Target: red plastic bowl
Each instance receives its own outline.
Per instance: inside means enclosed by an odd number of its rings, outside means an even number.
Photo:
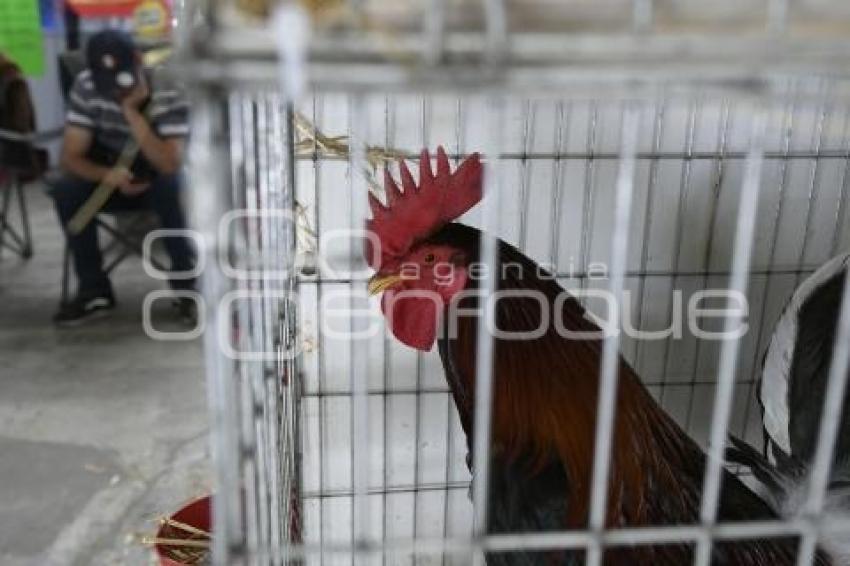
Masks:
[[[186,505],[169,517],[174,520],[203,530],[209,532],[211,531],[211,496],[207,496],[196,500]],[[187,534],[179,530],[167,525],[162,525],[157,533],[157,538],[187,538]],[[164,553],[164,548],[160,545],[156,545],[154,549],[159,559],[161,566],[185,566],[184,563],[178,562],[167,557]]]

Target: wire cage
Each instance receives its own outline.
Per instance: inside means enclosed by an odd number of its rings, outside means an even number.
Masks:
[[[600,564],[604,546],[687,541],[695,546],[697,564],[709,564],[711,541],[786,535],[801,536],[800,564],[809,564],[824,526],[816,504],[804,517],[729,526],[716,521],[722,455],[728,431],[760,448],[763,434],[755,386],[772,329],[791,293],[806,276],[850,245],[847,193],[850,182],[850,107],[847,96],[850,12],[844,2],[775,0],[699,3],[668,0],[530,2],[432,0],[391,6],[376,1],[282,3],[274,13],[265,3],[206,2],[185,6],[180,72],[191,84],[194,98],[190,182],[195,228],[205,241],[203,287],[206,317],[205,342],[216,476],[214,556],[215,564],[483,564],[488,551],[516,548],[586,548],[588,563]],[[382,197],[382,168],[398,176],[398,158],[415,163],[421,149],[444,146],[454,165],[475,150],[485,156],[485,200],[460,220],[501,238],[547,268],[601,320],[612,314],[596,290],[608,290],[620,300],[620,326],[650,332],[649,339],[615,332],[604,339],[590,520],[586,531],[493,535],[484,522],[492,364],[477,366],[475,450],[471,456],[437,355],[407,349],[385,331],[379,308],[365,293],[369,272],[360,253],[369,190]],[[695,525],[605,529],[604,513],[618,352],[633,366],[657,401],[709,454],[700,518]],[[685,315],[714,289],[737,291],[743,308],[700,318],[705,333],[746,326],[740,337],[726,341],[698,336]],[[830,393],[843,392],[849,351],[836,347]],[[825,427],[818,453],[827,468],[836,428]],[[484,239],[484,258],[495,267],[493,241]],[[838,423],[841,404],[824,412],[824,421]],[[831,520],[828,529],[848,529],[848,524]]]

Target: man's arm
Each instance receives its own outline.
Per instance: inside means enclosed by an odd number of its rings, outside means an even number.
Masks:
[[[137,107],[124,104],[123,108],[125,117],[130,127],[132,134],[144,156],[161,174],[172,175],[178,172],[181,164],[184,144],[183,140],[179,138],[161,138],[154,132],[146,118]]]
[[[151,92],[144,73],[139,73],[139,80],[135,88],[122,100],[121,104],[124,115],[130,127],[133,137],[139,146],[142,153],[161,174],[172,175],[178,172],[182,161],[183,145],[182,138],[160,138],[154,130],[140,109],[141,104],[150,96]]]
[[[132,173],[125,167],[104,167],[93,162],[86,157],[92,142],[92,135],[91,131],[83,127],[67,124],[64,133],[61,157],[61,164],[64,169],[78,177],[97,183],[104,182],[113,187],[124,189],[129,186],[132,179]]]
[[[94,182],[99,182],[107,175],[109,168],[98,165],[91,161],[86,156],[92,142],[92,135],[91,131],[83,127],[67,124],[64,131],[61,159],[61,164],[64,169],[78,177]]]

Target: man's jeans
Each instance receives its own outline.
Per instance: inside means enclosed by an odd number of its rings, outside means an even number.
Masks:
[[[67,235],[79,284],[79,293],[85,296],[110,290],[110,283],[103,269],[103,259],[98,243],[97,230],[94,222],[90,222],[77,236],[67,232],[67,224],[76,212],[91,195],[97,184],[74,177],[64,177],[52,187],[51,193],[54,198],[61,224]],[[185,216],[180,203],[180,183],[177,176],[161,176],[154,179],[148,189],[139,196],[129,197],[116,190],[102,209],[106,211],[151,210],[158,216],[162,229],[186,229]],[[163,242],[171,260],[171,269],[175,271],[188,271],[194,267],[195,255],[186,237],[165,237]],[[192,288],[195,280],[171,280],[172,288],[181,289]]]

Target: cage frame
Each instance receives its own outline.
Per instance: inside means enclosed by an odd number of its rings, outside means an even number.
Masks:
[[[687,541],[697,543],[697,565],[709,564],[711,541],[794,534],[802,537],[799,565],[810,563],[819,535],[850,529],[850,522],[822,523],[819,519],[850,357],[846,347],[833,359],[824,428],[817,448],[814,480],[806,516],[793,520],[717,524],[716,515],[724,440],[727,431],[739,341],[724,342],[714,412],[701,526],[604,529],[604,502],[613,409],[612,385],[616,382],[617,337],[605,339],[600,398],[601,427],[597,427],[591,522],[588,531],[507,535],[489,535],[484,524],[489,437],[489,398],[492,373],[486,363],[479,365],[475,445],[486,449],[474,451],[476,475],[473,479],[474,535],[471,539],[418,539],[375,544],[360,537],[355,516],[352,544],[287,545],[281,517],[277,516],[277,539],[260,540],[255,534],[238,532],[237,462],[228,457],[243,450],[236,435],[238,419],[226,400],[233,397],[233,361],[220,351],[221,323],[213,306],[235,289],[216,262],[230,251],[220,248],[221,235],[211,228],[235,204],[227,145],[227,95],[232,87],[283,85],[284,94],[296,81],[279,62],[271,31],[229,29],[219,22],[215,2],[202,3],[203,25],[184,31],[178,72],[192,83],[194,100],[191,182],[216,196],[193,188],[194,225],[210,243],[204,285],[208,322],[205,344],[213,434],[213,454],[219,486],[230,486],[216,497],[215,564],[281,563],[321,553],[366,554],[397,552],[425,553],[472,552],[475,564],[483,564],[485,551],[525,548],[587,548],[589,564],[600,564],[602,546]],[[717,36],[654,37],[651,32],[653,0],[634,0],[633,29],[618,35],[518,36],[508,34],[504,1],[485,0],[486,30],[478,35],[446,32],[444,1],[430,0],[432,17],[426,18],[421,36],[407,38],[399,51],[420,58],[413,67],[371,47],[369,37],[317,38],[308,52],[310,90],[352,93],[353,100],[370,92],[480,92],[491,98],[492,123],[498,125],[504,96],[557,91],[577,98],[603,95],[625,101],[716,93],[732,99],[790,100],[787,76],[846,77],[850,68],[849,41],[789,38],[791,1],[770,0],[765,37],[727,40],[718,49]],[[813,159],[812,188],[816,185],[818,159],[850,160],[850,145],[845,138],[845,149],[821,153],[819,144],[814,150],[764,150],[763,117],[756,119],[750,151],[698,152],[691,143],[681,153],[639,152],[636,146],[638,123],[632,118],[623,123],[621,151],[609,154],[588,152],[514,153],[502,151],[497,140],[483,153],[498,156],[486,165],[491,172],[506,160],[550,159],[556,166],[566,160],[606,159],[619,161],[617,216],[627,221],[636,161],[682,160],[743,161],[748,170],[741,191],[741,212],[731,270],[695,272],[695,276],[729,275],[732,289],[744,290],[751,277],[750,256],[762,165],[765,160]],[[263,298],[239,316],[263,318],[264,333],[257,340],[279,345],[295,334],[296,318],[283,301],[275,308],[290,315],[272,322],[272,305]],[[278,102],[286,108],[280,159],[288,168],[280,203],[294,207],[295,163],[293,105],[286,93]],[[615,228],[611,289],[616,295],[628,273],[625,263],[626,228],[620,222]],[[484,228],[495,226],[501,189],[498,175],[489,174],[485,189]],[[363,448],[367,389],[353,390],[354,444]],[[366,182],[352,174],[352,226],[366,218]],[[793,100],[822,100],[822,78],[798,83]],[[363,470],[354,465],[354,507],[363,510],[368,489]],[[839,319],[839,339],[850,340],[850,301],[844,300]],[[294,260],[294,223],[284,224],[283,238],[289,246],[282,263]],[[364,145],[355,143],[349,160],[352,171],[362,167],[365,159]],[[493,236],[484,239],[486,263],[495,267]],[[361,356],[352,365],[352,383],[363,372],[369,361]],[[298,360],[274,361],[292,376],[298,375]],[[799,262],[787,270],[798,277],[813,268],[803,265],[804,245]],[[297,416],[287,430],[293,447],[299,442]],[[845,85],[836,85],[830,93],[831,100],[846,99]],[[356,142],[365,126],[354,121],[349,135]],[[492,341],[481,338],[479,357],[492,351]],[[264,402],[283,397],[278,384]],[[300,448],[288,463],[297,471]],[[265,419],[273,409],[265,404],[258,410]],[[842,208],[849,179],[845,169]],[[276,480],[272,473],[267,479],[273,493]],[[679,276],[675,268],[657,275]],[[262,375],[280,375],[266,366]],[[654,127],[663,128],[663,117],[657,117]],[[641,271],[641,282],[653,274]],[[259,388],[262,377],[252,376]],[[365,288],[364,280],[351,282]],[[264,279],[265,289],[275,286]]]

